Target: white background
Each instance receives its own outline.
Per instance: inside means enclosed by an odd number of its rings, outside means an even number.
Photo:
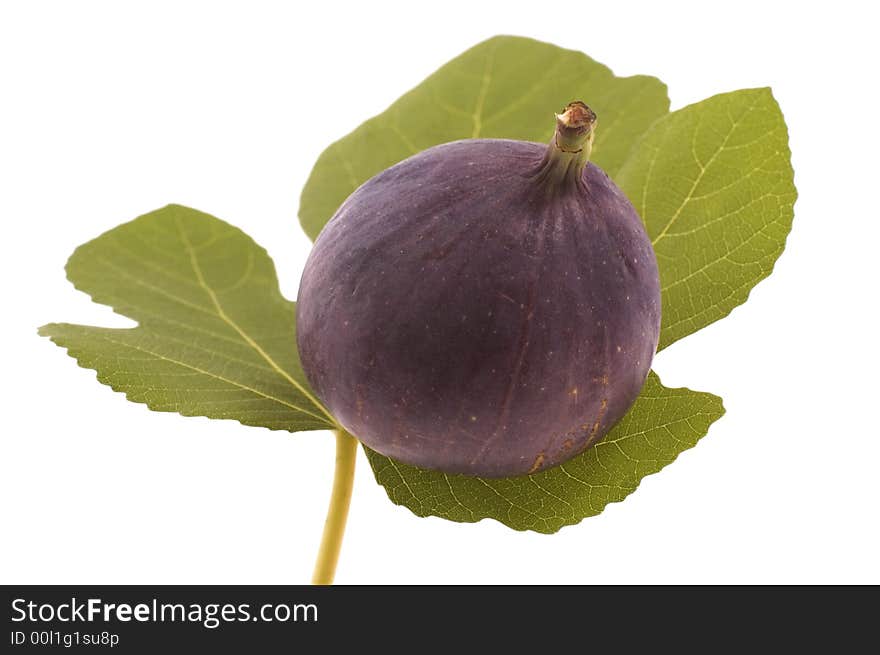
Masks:
[[[655,360],[664,383],[711,391],[723,396],[728,411],[701,443],[601,515],[552,536],[514,532],[493,521],[465,525],[417,517],[389,502],[361,455],[338,583],[683,583],[880,582],[877,473],[880,457],[877,405],[878,205],[876,64],[880,59],[869,3],[625,3],[447,2],[426,3],[106,2],[3,2],[0,17],[0,213],[2,221],[2,453],[0,457],[0,583],[301,583],[309,580],[332,476],[333,440],[329,433],[285,434],[219,421],[154,413],[113,392],[35,332],[50,320],[123,327],[129,323],[71,288],[62,268],[73,247],[114,226],[172,201],[197,207],[243,228],[271,252],[287,297],[294,298],[309,244],[296,222],[298,195],[321,149],[387,105],[440,65],[477,42],[498,33],[526,35],[584,51],[621,74],[652,73],[668,83],[673,109],[729,89],[771,85],[789,124],[799,194],[793,231],[775,271],[732,316],[671,347]]]

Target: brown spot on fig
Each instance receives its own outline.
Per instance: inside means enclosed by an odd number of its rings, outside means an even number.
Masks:
[[[603,417],[607,409],[608,403],[608,398],[603,398],[600,405],[600,409],[595,422],[593,425],[590,435],[590,439],[588,442],[589,444],[597,434],[599,430],[601,423]]]
[[[531,474],[536,472],[541,466],[545,458],[544,452],[538,454],[531,468],[528,473]]]
[[[359,384],[356,388],[356,399],[355,397],[356,405],[356,411],[359,418],[363,419],[363,415],[364,401],[361,387]]]

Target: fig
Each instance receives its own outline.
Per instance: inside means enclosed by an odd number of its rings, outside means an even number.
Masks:
[[[583,102],[572,102],[556,118],[556,132],[548,144],[499,139],[468,139],[432,147],[391,167],[362,184],[343,203],[316,240],[302,276],[297,308],[297,340],[303,368],[315,391],[342,426],[375,451],[410,465],[446,472],[495,477],[529,474],[564,462],[601,439],[634,402],[646,378],[658,343],[661,307],[658,271],[653,249],[639,215],[624,194],[590,158],[597,115]]]

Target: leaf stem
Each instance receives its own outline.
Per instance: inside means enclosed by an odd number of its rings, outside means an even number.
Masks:
[[[336,432],[336,449],[335,470],[332,491],[321,543],[313,574],[312,583],[316,585],[332,585],[342,543],[352,494],[358,441],[342,428]]]

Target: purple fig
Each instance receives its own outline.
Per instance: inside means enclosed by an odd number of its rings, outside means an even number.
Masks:
[[[304,269],[297,306],[298,347],[305,372],[317,394],[343,427],[377,452],[412,465],[449,472],[494,477],[532,473],[564,462],[601,439],[633,404],[647,376],[658,343],[661,307],[658,271],[652,246],[634,206],[600,168],[589,161],[597,116],[584,104],[574,101],[557,118],[556,132],[549,145],[498,139],[463,140],[430,148],[385,170],[359,187],[341,206],[319,236]]]

